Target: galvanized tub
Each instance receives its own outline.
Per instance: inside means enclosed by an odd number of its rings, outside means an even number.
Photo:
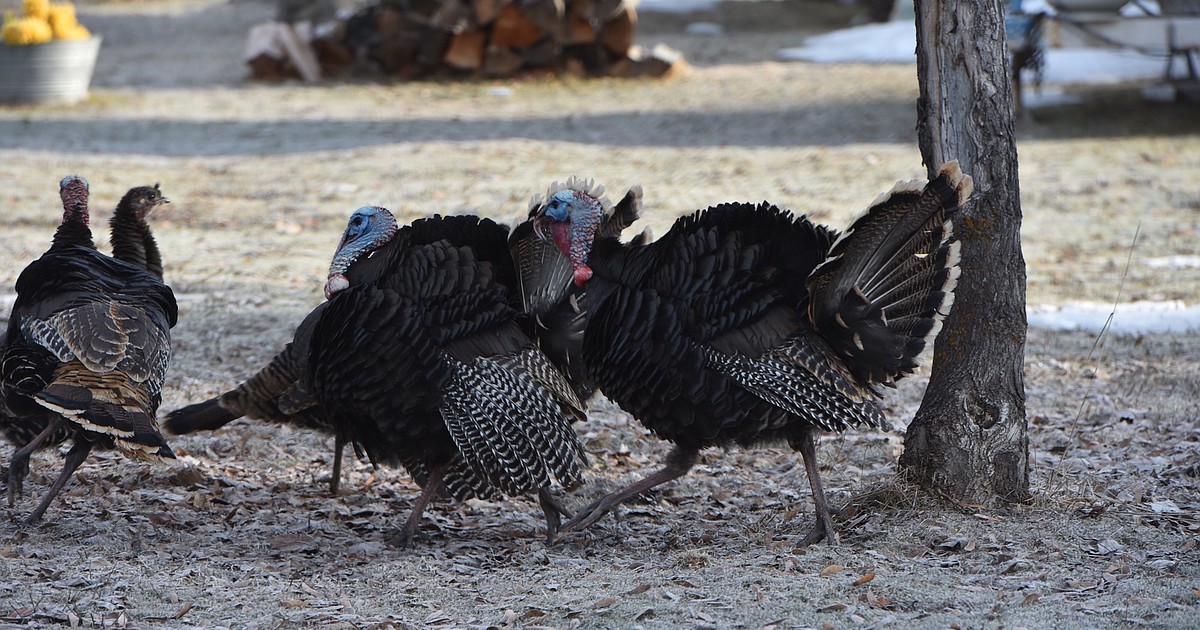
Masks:
[[[73,103],[86,98],[101,43],[102,37],[97,35],[88,39],[55,41],[40,44],[20,46],[0,45],[0,103],[17,104],[44,103]]]

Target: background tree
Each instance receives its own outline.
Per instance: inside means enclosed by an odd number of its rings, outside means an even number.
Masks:
[[[917,62],[920,93],[918,104],[918,138],[924,163],[932,170],[945,161],[955,158],[974,181],[974,195],[955,227],[962,239],[962,263],[955,304],[935,345],[931,379],[919,411],[907,431],[901,463],[921,485],[956,501],[991,504],[1003,501],[1023,501],[1029,497],[1028,448],[1023,369],[1026,328],[1025,305],[1025,267],[1020,245],[1021,215],[1013,111],[1013,96],[1004,26],[1004,0],[916,0]]]

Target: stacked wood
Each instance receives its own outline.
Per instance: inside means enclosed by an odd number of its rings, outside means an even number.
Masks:
[[[548,72],[589,76],[662,77],[684,65],[678,53],[660,48],[649,52],[633,45],[637,18],[634,0],[378,0],[326,29],[311,42],[326,76],[361,62],[397,78],[508,77],[525,73]]]

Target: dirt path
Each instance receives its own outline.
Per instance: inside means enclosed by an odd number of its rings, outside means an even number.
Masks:
[[[422,544],[404,552],[381,542],[417,494],[403,473],[353,464],[341,497],[326,493],[332,442],[316,434],[242,421],[219,432],[174,440],[185,466],[172,469],[138,466],[110,453],[92,457],[39,528],[0,524],[0,626],[82,625],[144,627],[885,627],[1191,627],[1200,624],[1200,469],[1200,339],[1195,333],[1108,339],[1095,349],[1090,334],[1033,331],[1026,366],[1035,502],[1000,512],[945,506],[894,481],[903,427],[919,403],[924,377],[910,379],[884,401],[897,432],[826,436],[818,453],[833,502],[862,504],[844,520],[841,546],[794,547],[811,520],[811,503],[799,457],[782,449],[706,453],[692,475],[560,546],[546,548],[534,502],[436,504],[427,513]],[[923,175],[913,131],[914,68],[772,63],[772,52],[828,25],[797,2],[768,3],[683,18],[642,16],[638,39],[679,47],[697,68],[687,76],[667,82],[588,81],[440,84],[326,83],[318,86],[245,84],[240,55],[245,30],[274,12],[265,2],[205,2],[99,5],[81,8],[82,21],[106,37],[91,101],[71,108],[0,108],[0,281],[9,288],[25,263],[45,250],[56,218],[55,181],[73,171],[90,178],[97,226],[127,187],[157,180],[173,202],[154,224],[182,310],[163,410],[209,397],[265,363],[319,299],[323,272],[349,211],[364,204],[385,204],[407,220],[434,212],[516,217],[532,194],[571,174],[594,176],[617,194],[636,182],[646,186],[649,224],[660,234],[679,213],[722,201],[767,199],[840,227],[895,181]],[[1146,104],[1124,92],[1094,93],[1087,106],[1042,110],[1019,129],[1030,303],[1111,302],[1124,281],[1122,299],[1197,301],[1200,268],[1149,264],[1147,260],[1200,255],[1200,117],[1183,105]],[[666,449],[623,413],[599,400],[581,432],[593,456],[588,484],[566,500],[579,505],[654,466]],[[59,466],[57,452],[36,456],[28,489],[39,495]],[[715,39],[681,33],[691,18],[726,23],[727,37]],[[11,513],[30,509],[28,496]]]

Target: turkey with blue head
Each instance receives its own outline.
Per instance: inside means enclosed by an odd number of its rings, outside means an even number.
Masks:
[[[554,480],[567,487],[578,482],[583,449],[570,423],[583,418],[583,406],[574,390],[521,327],[515,297],[516,276],[507,245],[508,230],[490,220],[469,216],[432,216],[400,228],[392,214],[382,207],[365,207],[353,212],[332,262],[324,291],[329,301],[315,323],[298,389],[319,403],[335,425],[374,462],[403,466],[422,489],[403,528],[391,542],[410,545],[428,501],[443,493],[459,500],[537,493],[552,537],[565,511],[549,491]]]
[[[97,252],[89,226],[89,187],[85,179],[71,175],[59,182],[64,215],[49,250],[23,270],[16,283],[17,297],[10,316],[3,357],[0,361],[0,391],[11,417],[37,423],[44,428],[13,453],[8,472],[8,500],[11,507],[21,494],[31,454],[65,430],[74,443],[66,456],[63,469],[41,501],[26,519],[26,524],[37,521],[93,447],[115,448],[136,459],[164,461],[175,457],[158,428],[156,413],[171,352],[170,331],[177,319],[177,306],[171,289],[145,269]]]
[[[600,229],[610,211],[608,202],[583,185],[553,186],[537,215],[535,230],[569,259],[571,285],[586,289],[588,317],[580,354],[587,376],[601,391],[658,436],[675,444],[662,469],[583,508],[562,528],[562,532],[586,528],[627,499],[686,474],[703,448],[785,442],[802,454],[814,500],[816,524],[802,542],[835,541],[835,531],[821,485],[815,454],[815,435],[820,431],[839,432],[852,426],[879,427],[885,420],[876,400],[880,385],[890,385],[917,367],[917,357],[938,332],[952,301],[958,270],[958,245],[953,236],[953,218],[971,194],[971,180],[950,162],[928,183],[902,183],[880,198],[842,234],[768,204],[725,203],[680,218],[662,238],[647,244],[627,244]]]

